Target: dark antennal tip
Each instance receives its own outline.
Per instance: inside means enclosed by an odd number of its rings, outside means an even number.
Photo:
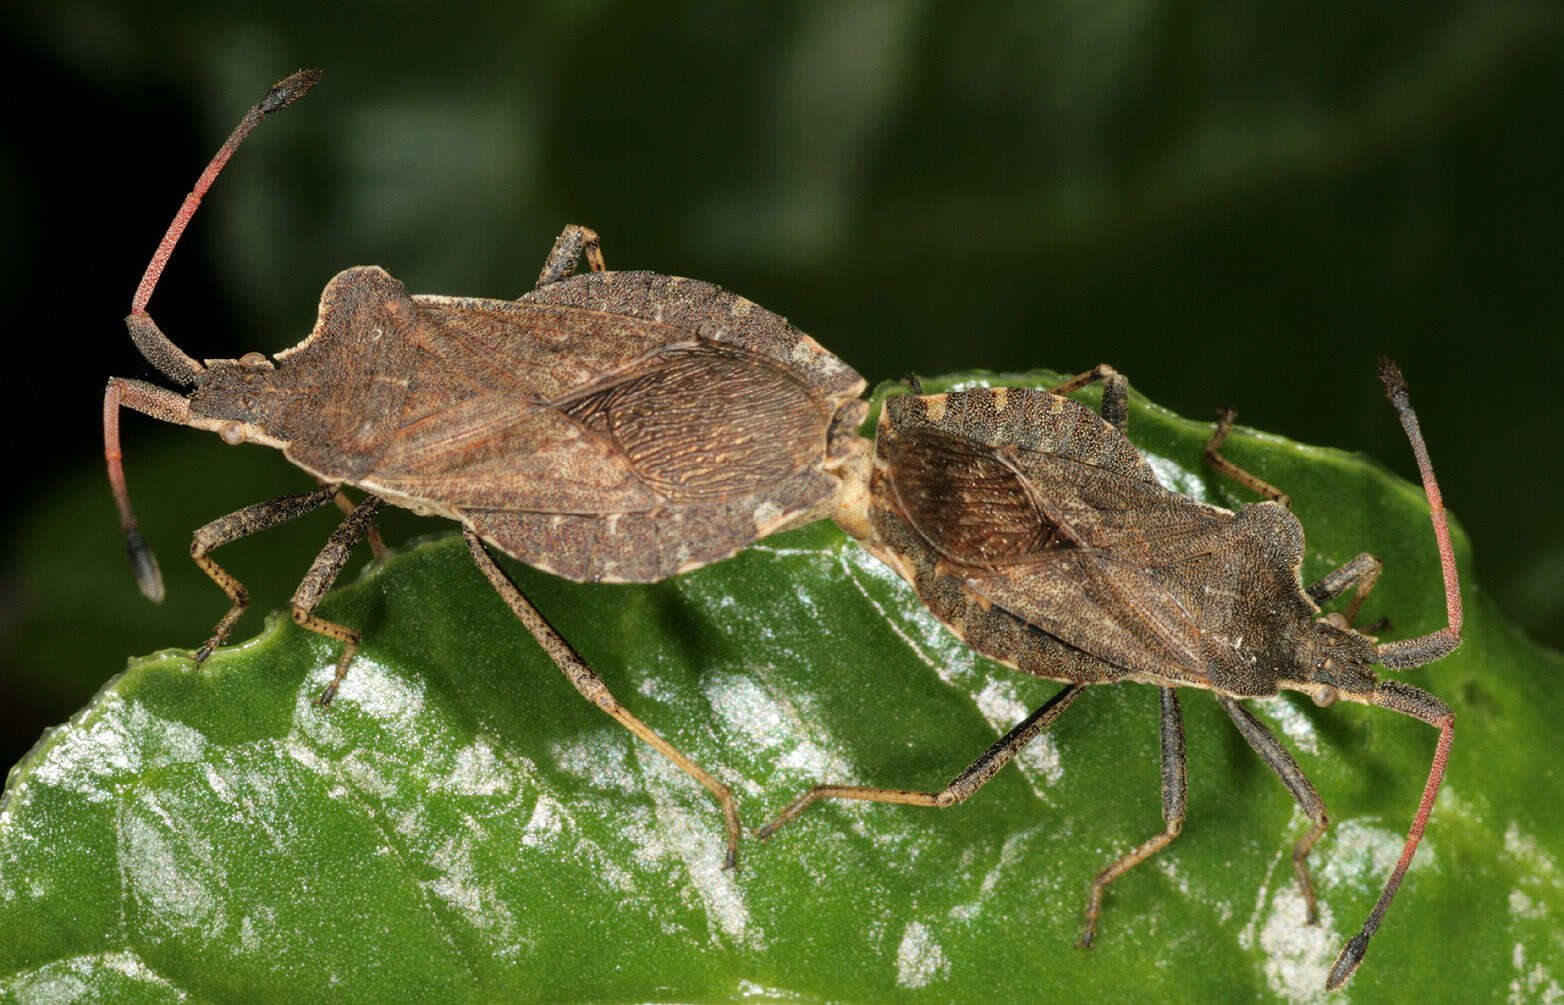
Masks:
[[[916,396],[922,396],[924,392],[921,379],[917,374],[910,374],[904,379],[912,394]]]
[[[126,552],[139,587],[144,596],[156,603],[164,599],[165,591],[158,564],[152,551],[137,528],[132,528],[126,531]]]
[[[1360,932],[1347,943],[1332,968],[1325,986],[1327,990],[1336,990],[1352,977],[1365,955],[1369,936]]]
[[[1379,377],[1384,385],[1387,396],[1394,403],[1406,401],[1409,393],[1407,383],[1398,365],[1387,357],[1381,357],[1379,361]]]
[[[274,85],[258,106],[262,115],[266,115],[282,110],[307,93],[322,76],[322,71],[314,69],[297,72]]]

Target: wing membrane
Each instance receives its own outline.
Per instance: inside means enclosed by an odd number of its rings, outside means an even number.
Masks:
[[[945,559],[944,568],[973,596],[1075,647],[1117,665],[1156,674],[1196,678],[1204,677],[1204,643],[1199,626],[1202,598],[1186,596],[1177,584],[1204,581],[1205,576],[1191,575],[1190,564],[1209,563],[1233,516],[1228,511],[1177,496],[1157,484],[1073,457],[1015,446],[988,446],[926,426],[898,434],[885,451],[899,510],[918,535]]]

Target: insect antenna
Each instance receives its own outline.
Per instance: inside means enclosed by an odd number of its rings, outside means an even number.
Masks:
[[[1460,589],[1447,515],[1405,380],[1398,366],[1391,359],[1380,359],[1379,376],[1405,430],[1418,463],[1440,554],[1447,604],[1447,626],[1417,638],[1388,643],[1376,647],[1377,655],[1387,669],[1405,669],[1424,665],[1451,653],[1460,643],[1463,618]],[[1415,717],[1441,729],[1423,795],[1400,857],[1379,898],[1359,933],[1344,946],[1328,977],[1326,989],[1336,989],[1350,978],[1364,958],[1369,940],[1377,930],[1416,852],[1444,775],[1453,740],[1453,714],[1438,698],[1398,681],[1380,681],[1372,704]]]
[[[1398,366],[1392,360],[1381,358],[1379,374],[1388,398],[1395,409],[1409,440],[1419,467],[1440,555],[1447,605],[1447,626],[1421,637],[1382,644],[1376,648],[1381,662],[1387,669],[1398,670],[1421,666],[1442,658],[1460,645],[1463,620],[1462,601],[1453,546],[1450,535],[1447,514],[1417,418],[1411,404],[1407,384]]]
[[[1400,681],[1387,680],[1380,682],[1371,704],[1415,717],[1438,727],[1441,731],[1421,800],[1398,861],[1379,898],[1358,934],[1352,937],[1340,953],[1331,970],[1326,983],[1327,990],[1335,990],[1349,979],[1363,960],[1369,940],[1377,930],[1410,864],[1422,837],[1434,802],[1442,783],[1453,740],[1453,714],[1438,698]]]
[[[153,255],[135,291],[126,324],[132,339],[143,356],[168,378],[181,385],[193,385],[205,368],[164,335],[145,309],[175,247],[204,196],[242,141],[270,114],[284,109],[308,91],[321,76],[319,70],[304,70],[294,74],[274,85],[260,102],[251,107],[203,171],[191,192],[187,195]],[[119,437],[118,413],[123,405],[167,421],[190,425],[189,405],[182,396],[151,384],[115,378],[109,382],[104,402],[105,460],[129,558],[143,594],[156,602],[164,596],[161,576],[153,554],[140,533],[125,483]]]
[[[198,178],[194,188],[186,197],[153,255],[133,296],[132,315],[144,313],[153,291],[177,243],[211,185],[241,143],[268,115],[284,109],[306,93],[321,77],[320,70],[301,70],[274,85],[264,98],[249,109]]]

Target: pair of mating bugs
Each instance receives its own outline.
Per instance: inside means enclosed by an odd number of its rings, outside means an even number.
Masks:
[[[1209,689],[1313,822],[1291,855],[1311,921],[1317,920],[1307,854],[1329,825],[1324,803],[1283,745],[1240,701],[1300,689],[1322,706],[1349,699],[1418,718],[1441,730],[1427,785],[1400,859],[1362,929],[1343,949],[1326,984],[1337,988],[1356,970],[1412,858],[1444,773],[1453,734],[1452,712],[1433,695],[1369,671],[1415,667],[1447,655],[1460,643],[1461,600],[1446,518],[1404,380],[1391,362],[1379,374],[1412,444],[1427,493],[1444,571],[1449,625],[1419,638],[1381,644],[1350,627],[1381,566],[1365,553],[1306,588],[1299,579],[1304,535],[1281,493],[1220,455],[1232,416],[1225,415],[1205,451],[1214,467],[1269,498],[1234,512],[1167,491],[1126,436],[1127,381],[1103,365],[1049,391],[1001,388],[887,398],[872,443],[857,434],[868,413],[861,376],[779,316],[707,283],[643,272],[607,272],[595,233],[572,225],[555,242],[533,291],[515,301],[412,295],[379,267],[346,269],[327,284],[313,334],[279,354],[197,362],[168,340],[144,309],[173,248],[215,175],[254,126],[307,91],[319,74],[305,71],[279,83],[239,123],[180,210],[137,288],[127,326],[144,358],[188,393],[113,377],[104,400],[106,460],[133,567],[145,595],[161,599],[161,577],[129,506],[118,439],[120,408],[277,449],[321,482],[319,489],[248,506],[196,530],[190,553],[232,602],[195,660],[221,645],[248,603],[244,587],[211,558],[212,549],[337,501],[347,512],[291,599],[294,621],[343,644],[326,705],[347,675],[360,635],[313,612],[386,503],[456,519],[478,568],[580,692],[710,790],[726,815],[728,865],[734,865],[742,828],[732,791],[620,705],[594,671],[533,607],[491,555],[490,548],[576,581],[653,582],[726,558],[773,531],[830,518],[906,580],[929,610],[972,648],[1011,667],[1067,685],[937,793],[829,784],[811,789],[755,834],[764,839],[819,799],[856,799],[939,807],[964,801],[1072,704],[1087,685],[1126,680],[1160,689],[1164,830],[1101,870],[1091,887],[1081,945],[1092,944],[1105,887],[1178,836],[1186,810],[1185,750],[1177,687]],[[1104,385],[1100,415],[1063,395],[1097,381]],[[1319,604],[1352,591],[1344,614],[1321,615]],[[368,493],[353,506],[341,486]]]

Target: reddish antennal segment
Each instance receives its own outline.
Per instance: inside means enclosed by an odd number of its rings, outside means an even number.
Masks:
[[[131,312],[125,321],[135,344],[148,361],[173,380],[188,386],[205,368],[181,350],[159,330],[145,309],[178,241],[207,191],[242,141],[269,115],[287,107],[308,91],[322,75],[317,69],[298,72],[271,87],[266,96],[249,110],[207,166],[183,202],[152,257],[133,296]],[[118,416],[122,404],[174,422],[181,411],[181,397],[150,385],[115,378],[110,381],[104,400],[105,457],[110,483],[126,539],[126,550],[142,593],[153,601],[161,601],[164,591],[156,559],[141,534],[129,500],[123,471]]]
[[[1411,405],[1407,384],[1398,366],[1392,360],[1381,358],[1380,377],[1385,386],[1387,397],[1395,408],[1409,440],[1419,467],[1440,554],[1447,605],[1447,627],[1424,636],[1381,645],[1378,650],[1381,661],[1388,669],[1399,670],[1424,665],[1446,656],[1460,645],[1463,620],[1462,602],[1453,546],[1450,535],[1447,514],[1416,415]]]
[[[153,255],[133,296],[132,314],[143,312],[175,246],[206,193],[240,144],[261,122],[268,115],[286,108],[309,90],[321,78],[320,70],[303,70],[275,84],[261,101],[250,108],[199,177],[193,189],[186,197]]]
[[[1404,377],[1395,362],[1381,358],[1379,374],[1391,404],[1396,409],[1419,466],[1440,554],[1447,605],[1447,626],[1427,635],[1377,646],[1381,661],[1388,669],[1406,669],[1427,664],[1451,653],[1460,644],[1463,615],[1458,576],[1446,512]],[[1379,898],[1359,933],[1344,946],[1328,977],[1326,989],[1335,990],[1351,977],[1364,958],[1369,940],[1377,930],[1415,854],[1443,779],[1453,740],[1453,714],[1441,701],[1421,690],[1396,681],[1381,681],[1372,704],[1418,718],[1441,729],[1423,795],[1400,857]]]
[[[1339,955],[1327,979],[1326,990],[1334,990],[1347,981],[1362,962],[1370,939],[1377,930],[1411,862],[1422,837],[1434,802],[1442,783],[1453,740],[1453,714],[1438,699],[1416,688],[1394,681],[1383,681],[1372,704],[1416,717],[1439,727],[1441,731],[1420,804],[1407,836],[1401,855],[1379,898],[1358,934],[1351,938]]]

